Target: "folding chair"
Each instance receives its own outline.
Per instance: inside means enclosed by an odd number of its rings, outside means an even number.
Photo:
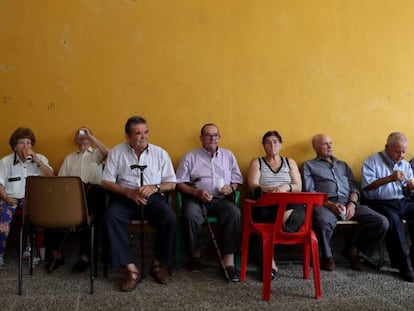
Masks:
[[[18,278],[18,294],[22,296],[22,265],[23,237],[26,229],[29,233],[31,239],[33,227],[66,231],[72,231],[85,228],[90,230],[91,246],[91,261],[89,274],[90,284],[90,294],[93,294],[93,278],[94,254],[94,227],[89,217],[85,194],[81,178],[74,176],[60,177],[28,176],[26,180],[26,188],[22,224],[20,232]],[[30,257],[30,275],[33,274],[32,266],[33,252]]]

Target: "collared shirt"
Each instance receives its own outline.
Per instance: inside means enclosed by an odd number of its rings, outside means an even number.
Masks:
[[[212,157],[208,151],[201,147],[191,151],[185,155],[181,161],[177,170],[177,182],[182,183],[193,183],[196,188],[203,189],[211,193],[216,197],[223,197],[218,193],[218,189],[224,185],[228,185],[232,183],[239,184],[243,184],[243,179],[236,159],[233,153],[229,150],[221,148],[218,148]]]
[[[403,187],[406,186],[409,179],[413,178],[413,172],[409,163],[405,160],[395,163],[392,160],[385,151],[382,151],[382,156],[378,153],[376,153],[367,158],[363,163],[362,170],[362,176],[361,185],[363,189],[378,179],[391,175],[396,169],[404,172],[406,179],[402,182],[396,181],[385,184],[375,189],[369,190],[368,191],[364,190],[364,194],[367,199],[376,200],[387,200],[400,199],[404,198]]]
[[[349,194],[352,192],[359,194],[358,187],[351,169],[346,162],[339,160],[332,156],[332,164],[322,158],[318,157],[314,159],[303,162],[303,190],[307,192],[320,192],[327,193],[328,197],[331,201],[338,202],[345,205],[349,199]]]
[[[101,153],[98,149],[94,149],[90,147],[82,153],[79,149],[76,151],[66,156],[62,165],[58,173],[58,176],[79,176],[84,183],[100,184],[102,179],[102,175],[103,165],[102,167],[103,158]]]
[[[8,155],[1,159],[2,165],[0,165],[0,183],[5,189],[8,196],[13,198],[20,199],[24,198],[25,194],[25,188],[26,180],[27,176],[33,176],[42,175],[40,168],[32,161],[28,161],[22,162],[16,154],[13,153]],[[43,155],[37,153],[36,155],[39,160],[45,165],[51,169],[53,168],[48,164],[48,159]]]
[[[175,174],[171,159],[166,151],[160,147],[149,143],[147,148],[141,155],[139,160],[134,149],[126,142],[116,146],[109,151],[103,174],[103,180],[114,182],[122,186],[133,189],[140,187],[140,170],[137,165],[148,166],[143,171],[143,185],[150,185],[159,184],[163,182],[176,182]]]

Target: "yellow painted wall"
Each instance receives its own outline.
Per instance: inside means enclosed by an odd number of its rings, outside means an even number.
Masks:
[[[310,137],[317,132],[329,133],[334,140],[336,155],[349,162],[358,178],[361,163],[366,156],[381,149],[388,134],[396,130],[405,132],[410,140],[414,141],[414,121],[410,118],[414,103],[414,3],[410,0],[135,0],[0,0],[0,156],[9,153],[8,138],[16,126],[30,126],[38,137],[37,151],[46,155],[57,172],[65,155],[73,149],[72,139],[74,130],[83,125],[88,126],[110,147],[124,140],[123,127],[126,119],[133,114],[143,115],[149,121],[151,141],[164,147],[170,154],[176,166],[185,152],[199,145],[198,136],[201,125],[209,121],[219,125],[222,135],[221,145],[234,151],[245,176],[250,158],[263,154],[260,139],[265,131],[275,129],[280,131],[284,139],[283,154],[294,158],[300,163],[314,155],[310,145]],[[414,143],[409,146],[408,159],[414,155]]]

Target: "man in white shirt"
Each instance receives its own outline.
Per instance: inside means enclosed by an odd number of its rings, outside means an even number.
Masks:
[[[109,148],[99,140],[92,134],[91,130],[85,127],[80,127],[75,134],[75,142],[77,146],[77,150],[67,155],[59,171],[58,176],[79,176],[82,180],[84,184],[89,214],[93,216],[94,225],[98,227],[104,214],[105,202],[105,192],[100,186],[102,178],[103,164],[108,154]],[[86,270],[90,263],[90,238],[86,230],[80,234],[80,244],[79,259],[72,268],[72,273],[80,273]],[[55,257],[62,258],[59,249],[59,245],[63,236],[53,231],[53,234],[46,234],[47,253]],[[54,268],[57,268],[64,260],[56,260]],[[92,148],[93,144],[97,148]]]
[[[145,118],[134,116],[127,120],[125,127],[126,141],[114,147],[109,152],[103,176],[102,187],[111,192],[111,196],[107,212],[107,226],[111,255],[111,263],[113,268],[126,267],[126,273],[121,285],[121,290],[126,292],[134,290],[141,279],[141,275],[133,260],[129,245],[127,226],[134,219],[139,218],[143,208],[145,212],[145,220],[156,229],[155,259],[152,265],[152,273],[157,283],[166,284],[170,280],[169,269],[171,263],[175,238],[176,217],[174,212],[164,198],[163,193],[175,189],[176,177],[171,160],[167,152],[160,147],[149,143],[148,138],[148,126]],[[141,183],[141,170],[142,172],[142,186]]]

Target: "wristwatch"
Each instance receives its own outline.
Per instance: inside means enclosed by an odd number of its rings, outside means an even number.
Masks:
[[[161,190],[160,184],[156,184],[157,192],[159,193]]]

